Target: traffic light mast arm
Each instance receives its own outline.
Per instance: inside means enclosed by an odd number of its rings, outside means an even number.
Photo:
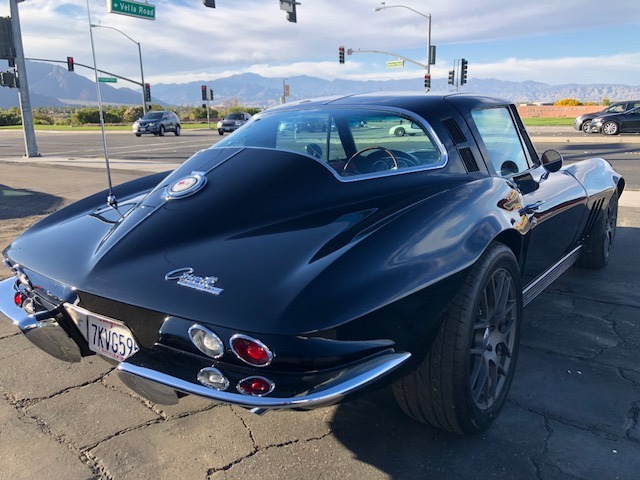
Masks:
[[[363,50],[359,49],[357,50],[353,50],[349,49],[346,54],[359,53],[376,53],[383,54],[402,59],[408,62],[419,66],[424,69],[426,69],[428,65],[417,62],[411,59],[395,53],[391,52],[375,50]]]
[[[140,87],[144,87],[144,83],[124,77],[120,75],[102,70],[98,68],[98,72],[112,76],[120,79],[126,81],[133,83],[140,86]],[[63,61],[46,59],[30,58],[26,58],[26,60],[33,61],[37,61],[55,63],[61,63],[65,64],[68,62],[65,60]],[[91,66],[80,63],[74,61],[74,66],[79,66],[87,68],[93,70],[93,66]]]

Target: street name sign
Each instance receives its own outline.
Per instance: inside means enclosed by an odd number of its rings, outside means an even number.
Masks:
[[[393,61],[388,61],[386,62],[386,66],[387,68],[391,68],[404,67],[404,60],[397,60]]]
[[[98,77],[98,81],[104,83],[117,83],[117,78],[113,77]]]
[[[151,20],[155,20],[155,6],[147,3],[143,3],[126,0],[108,0],[108,12]]]

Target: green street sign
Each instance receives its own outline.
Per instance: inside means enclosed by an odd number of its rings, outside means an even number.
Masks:
[[[117,78],[113,77],[98,77],[98,81],[104,83],[117,83]]]
[[[108,0],[108,12],[151,20],[155,20],[155,6],[147,3],[142,3],[126,0]]]
[[[394,61],[388,61],[386,62],[386,66],[387,68],[391,68],[404,67],[404,60],[398,60]]]

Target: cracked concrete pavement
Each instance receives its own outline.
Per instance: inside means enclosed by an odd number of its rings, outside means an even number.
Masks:
[[[96,357],[86,358],[79,364],[67,364],[46,355],[27,341],[4,316],[0,318],[0,479],[242,479],[310,478],[425,479],[495,478],[502,479],[637,479],[640,475],[640,268],[640,194],[631,192],[621,198],[617,243],[610,266],[599,272],[571,269],[526,309],[521,352],[509,400],[494,426],[479,436],[459,437],[416,424],[401,414],[388,389],[377,390],[345,404],[307,412],[273,412],[259,416],[239,408],[213,403],[196,397],[185,397],[177,406],[157,406],[129,391],[113,372],[113,366]],[[0,249],[43,214],[104,188],[105,174],[95,169],[46,165],[35,160],[17,165],[0,161]],[[114,184],[138,177],[142,173],[120,169],[115,165]],[[7,278],[8,272],[0,271],[0,278]]]

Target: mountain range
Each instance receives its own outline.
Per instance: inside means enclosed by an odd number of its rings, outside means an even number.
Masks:
[[[265,107],[277,104],[283,92],[283,79],[262,77],[256,74],[246,73],[208,81],[198,81],[181,84],[159,84],[151,86],[152,103],[163,105],[201,105],[201,85],[206,85],[214,91],[214,105],[239,103],[243,105]],[[584,102],[601,102],[605,97],[613,101],[640,97],[640,86],[605,84],[576,84],[554,85],[531,81],[512,82],[495,79],[472,78],[459,91],[478,93],[501,97],[517,103],[551,103],[564,98],[574,98]],[[27,71],[32,107],[53,107],[95,105],[97,96],[95,84],[87,78],[61,67],[43,62],[27,61]],[[340,79],[328,80],[304,75],[287,78],[286,82],[290,87],[291,94],[288,101],[314,97],[372,91],[423,91],[422,77],[408,80],[358,81]],[[138,105],[141,101],[141,91],[137,88],[116,88],[107,83],[101,83],[101,97],[104,104]],[[19,105],[17,89],[0,88],[0,109]],[[454,88],[447,84],[446,79],[432,79],[432,91],[450,91]]]

